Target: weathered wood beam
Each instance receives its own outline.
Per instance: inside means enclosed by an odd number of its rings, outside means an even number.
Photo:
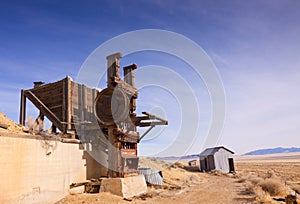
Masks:
[[[26,98],[24,92],[25,92],[22,88],[21,92],[20,107],[20,116],[19,123],[24,126],[25,126],[26,109]]]
[[[137,98],[138,96],[138,89],[137,89],[133,87],[129,84],[121,80],[117,81],[114,82],[118,85],[116,86],[121,89],[126,93],[134,98]]]
[[[28,91],[25,91],[24,95],[39,109],[42,113],[44,115],[58,128],[63,132],[64,132],[64,128],[62,123],[59,119],[39,98],[34,95],[31,91],[27,90]]]

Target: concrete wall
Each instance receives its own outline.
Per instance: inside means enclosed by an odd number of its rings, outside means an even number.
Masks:
[[[69,185],[74,182],[81,182],[86,180],[87,169],[86,166],[86,161],[83,156],[84,150],[80,149],[78,144],[69,144],[56,141],[47,141],[39,139],[34,139],[15,137],[0,136],[0,203],[53,203],[68,194]]]

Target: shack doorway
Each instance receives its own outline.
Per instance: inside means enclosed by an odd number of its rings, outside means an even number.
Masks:
[[[234,163],[234,162],[233,158],[228,158],[229,166],[229,172],[235,172]]]

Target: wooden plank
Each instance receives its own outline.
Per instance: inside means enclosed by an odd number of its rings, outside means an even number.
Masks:
[[[67,84],[66,80],[63,80],[62,99],[62,122],[67,122],[66,116],[67,118],[67,111],[66,113],[67,109],[67,103],[66,105],[67,101],[66,102],[67,98]],[[64,132],[67,132],[67,126],[65,123],[64,128]]]
[[[72,102],[71,97],[72,99],[71,90],[72,92],[71,87],[71,80],[68,76],[66,80],[67,81],[66,86],[66,105],[65,109],[66,113],[66,120],[68,124],[67,126],[67,130],[70,130],[71,129],[71,125],[72,109]]]
[[[55,92],[47,92],[41,93],[31,92],[40,98],[53,99],[58,98],[56,97],[62,98],[62,92],[63,90],[59,91],[54,93]]]
[[[54,95],[61,94],[63,89],[63,85],[60,87],[51,87],[51,89],[41,89],[37,90],[33,89],[32,92],[33,93],[36,95],[42,95],[40,96],[47,95]]]
[[[85,121],[87,117],[87,87],[84,85],[82,85],[82,120]]]
[[[59,118],[55,115],[53,113],[38,97],[34,95],[31,91],[27,90],[24,94],[41,112],[44,115],[57,127],[62,131],[63,131],[63,127]]]
[[[24,90],[22,88],[21,93],[20,108],[20,118],[19,123],[24,126],[25,126],[26,109],[26,98],[24,94]]]
[[[62,103],[62,95],[63,97],[62,93],[53,94],[49,93],[38,94],[34,92],[31,92],[36,96],[42,101],[45,103]]]
[[[108,137],[109,141],[108,148],[108,172],[110,178],[118,177],[119,175],[118,171],[119,163],[118,148],[119,150],[117,143],[116,138],[113,132],[113,128],[111,127],[109,127],[108,130]]]
[[[29,91],[40,92],[48,91],[53,90],[55,90],[59,88],[62,88],[62,84],[63,80],[61,80],[59,81],[47,84],[45,84],[41,86],[32,88],[33,89],[29,89]]]
[[[57,99],[50,98],[52,99],[48,98],[50,99],[44,98],[40,98],[40,97],[36,95],[36,97],[38,97],[45,105],[49,107],[49,106],[53,106],[62,105],[62,98],[55,98]]]
[[[55,104],[51,105],[53,104],[49,105],[47,103],[47,107],[48,106],[50,110],[58,109],[62,109],[62,104],[58,104],[58,105]]]
[[[62,122],[62,113],[61,109],[59,110],[55,109],[50,111]]]
[[[121,80],[117,81],[114,82],[117,83],[119,88],[123,90],[126,93],[134,98],[137,98],[138,96],[138,91],[137,89],[133,87],[129,84]]]

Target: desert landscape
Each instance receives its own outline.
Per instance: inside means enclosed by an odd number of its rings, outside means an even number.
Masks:
[[[199,172],[199,161],[196,161],[196,166],[189,166],[188,160],[169,161],[153,158],[140,158],[139,167],[147,167],[162,171],[163,179],[163,185],[148,185],[147,193],[131,198],[124,199],[120,196],[114,195],[108,192],[94,193],[77,193],[69,195],[57,202],[58,204],[71,203],[170,203],[241,203],[285,203],[287,195],[295,195],[299,203],[300,183],[300,153],[281,153],[282,154],[236,156],[234,159],[235,163],[235,173],[223,173],[219,171],[203,172]],[[0,116],[1,122],[0,137],[21,136],[30,138],[30,134],[24,132],[26,128],[16,124],[1,113]]]
[[[300,91],[300,0],[254,0],[250,1],[194,0],[162,0],[34,1],[24,1],[1,1],[0,64],[0,203],[41,204],[74,204],[100,203],[115,204],[175,204],[262,204],[300,204]]]
[[[207,173],[199,172],[199,167],[189,167],[187,161],[168,162],[159,160],[152,158],[143,158],[139,166],[147,166],[156,169],[161,169],[164,177],[164,186],[148,186],[148,190],[147,194],[129,200],[125,200],[109,193],[71,195],[70,195],[57,203],[196,203],[207,203],[211,204],[220,203],[238,203],[242,204],[251,203],[285,203],[285,197],[288,195],[297,195],[299,203],[300,183],[300,153],[285,153],[281,154],[257,156],[239,156],[235,158],[236,174],[226,174],[216,171]]]

